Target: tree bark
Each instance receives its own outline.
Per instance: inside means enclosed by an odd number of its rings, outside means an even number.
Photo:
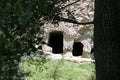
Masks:
[[[94,49],[96,64],[96,80],[120,80],[120,37],[119,39],[120,33],[119,34],[120,30],[120,1],[118,0],[96,0],[95,3],[95,18],[94,22],[95,20],[94,37],[94,43],[95,51]]]

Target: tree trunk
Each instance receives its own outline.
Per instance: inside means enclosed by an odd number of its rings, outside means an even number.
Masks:
[[[120,30],[120,1],[118,0],[96,0],[95,3],[95,21],[94,38],[94,44],[95,50],[94,50],[96,62],[96,80],[120,80],[120,40],[119,36],[120,38],[120,32],[119,34]]]

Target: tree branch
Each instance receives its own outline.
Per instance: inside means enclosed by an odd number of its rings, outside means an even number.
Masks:
[[[80,25],[87,25],[94,24],[94,21],[88,22],[79,22],[75,20],[71,19],[58,16],[56,18],[57,20],[67,22]],[[60,9],[65,9],[65,8],[74,4],[80,1],[81,0],[78,0],[65,6]]]
[[[80,1],[81,0],[78,0],[65,6],[60,9],[65,9],[65,8],[74,4]]]
[[[88,22],[79,22],[71,19],[60,17],[58,15],[57,19],[60,21],[68,22],[71,23],[81,25],[87,25],[94,24],[94,21]]]

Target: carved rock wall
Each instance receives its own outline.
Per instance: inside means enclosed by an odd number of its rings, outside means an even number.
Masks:
[[[59,25],[54,25],[50,23],[46,24],[42,27],[44,27],[44,36],[45,34],[44,40],[45,42],[48,43],[49,39],[50,32],[56,31],[60,31],[63,32],[63,54],[66,54],[66,52],[68,56],[68,53],[72,52],[73,48],[74,41],[75,42],[81,42],[83,45],[83,52],[82,57],[88,57],[88,58],[90,57],[90,53],[93,46],[93,30],[94,26],[92,25],[78,25],[70,23],[64,22],[59,22]],[[82,22],[86,22],[91,21],[93,20],[94,12],[94,0],[80,0],[79,2],[66,8],[63,12],[63,17],[67,17],[68,19],[67,13],[64,11],[67,10],[71,11],[77,20],[77,21]],[[49,54],[49,51],[51,52],[52,49],[48,47],[46,49],[44,45],[43,51],[45,51],[43,52],[48,51]],[[70,0],[70,2],[66,4],[68,4],[71,3],[75,1],[76,0]],[[48,48],[51,50],[45,50]],[[48,45],[46,43],[46,46]]]

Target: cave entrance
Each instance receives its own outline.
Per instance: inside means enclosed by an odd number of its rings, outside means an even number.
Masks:
[[[63,53],[63,32],[61,31],[53,31],[55,32],[50,32],[49,37],[48,44],[51,48],[52,47],[53,52],[52,50],[52,52],[56,54],[59,53]]]
[[[72,50],[73,56],[81,56],[83,52],[83,44],[80,42],[74,42],[73,47],[73,52]]]

